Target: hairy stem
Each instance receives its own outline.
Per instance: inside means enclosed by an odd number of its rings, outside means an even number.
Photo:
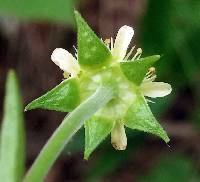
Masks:
[[[84,122],[88,119],[96,112],[102,107],[108,103],[114,96],[114,92],[113,89],[107,86],[102,86],[98,88],[98,89],[94,94],[78,106],[75,110],[65,117],[63,121],[57,129],[53,134],[42,150],[30,169],[24,179],[24,182],[39,182],[43,181],[49,170],[63,149],[68,142],[77,131],[83,126]]]

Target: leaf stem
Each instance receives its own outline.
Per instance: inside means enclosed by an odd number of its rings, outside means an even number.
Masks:
[[[29,170],[27,174],[24,179],[24,182],[39,182],[43,181],[49,170],[63,149],[68,142],[77,131],[83,126],[84,122],[88,119],[97,111],[102,107],[108,103],[114,96],[114,94],[113,87],[103,85],[99,87],[95,93],[82,103],[71,113],[65,117],[63,121],[57,129],[43,148],[35,161]]]

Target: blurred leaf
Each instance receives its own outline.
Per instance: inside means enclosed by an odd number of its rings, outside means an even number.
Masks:
[[[180,60],[179,62],[181,67],[182,67],[183,74],[188,82],[192,84],[194,76],[198,71],[198,63],[197,65],[198,60],[195,59],[191,50],[188,44],[188,42],[184,33],[176,30],[174,30],[174,37],[173,46]]]
[[[173,82],[176,90],[187,84],[191,84],[197,69],[198,62],[193,55],[194,51],[189,47],[188,42],[191,38],[194,31],[196,31],[199,26],[200,13],[200,2],[193,0],[172,0],[166,1],[152,0],[148,0],[148,6],[147,11],[142,23],[141,40],[143,45],[142,46],[147,54],[151,54],[156,52],[160,54],[164,54],[163,61],[159,64],[158,69],[161,77],[167,77],[168,81]],[[148,35],[151,33],[151,36]]]
[[[158,0],[149,0],[146,13],[142,22],[141,40],[143,44],[142,46],[144,50],[144,52],[148,55],[154,54],[155,52],[160,54],[161,55],[166,52],[164,51],[169,48],[170,48],[170,37],[172,25],[171,22],[171,10],[172,2],[173,0],[162,1]]]
[[[132,105],[128,110],[126,115],[124,119],[125,123],[124,122],[125,126],[126,126],[132,129],[136,129],[142,131],[156,135],[163,139],[166,143],[169,142],[169,138],[166,133],[158,122],[153,115],[143,96],[141,96],[138,94],[136,98],[136,99]]]
[[[84,158],[87,159],[90,155],[101,142],[105,139],[107,135],[109,135],[113,127],[114,123],[112,120],[110,120],[98,117],[93,116],[93,117],[85,122],[85,147]]]
[[[174,17],[174,23],[176,23],[177,27],[178,28],[183,30],[180,30],[189,33],[188,36],[190,36],[189,34],[195,29],[200,28],[200,23],[199,25],[200,19],[200,2],[195,0],[173,0],[172,9],[172,13]]]
[[[24,129],[23,110],[22,101],[17,78],[14,71],[10,71],[7,78],[6,87],[6,92],[4,106],[4,116],[2,126],[1,136],[0,157],[0,179],[6,182],[21,182],[24,173],[25,155],[25,138]]]
[[[174,93],[174,89],[170,95],[170,98],[169,96],[160,98],[154,98],[154,102],[156,103],[148,103],[149,107],[150,105],[151,110],[154,114],[156,118],[158,117],[162,117],[164,114],[167,108],[169,108],[173,103],[174,97],[176,94]]]
[[[9,0],[3,1],[5,0],[0,0],[0,5],[1,3],[0,10],[1,14],[12,15],[10,16],[15,16],[23,20],[42,21],[40,20],[47,21],[52,21],[67,22],[72,23],[73,21],[73,10],[76,0],[56,0],[58,1],[50,0],[46,1],[38,0]]]
[[[126,132],[128,140],[128,145],[126,150],[122,151],[116,151],[110,144],[110,142],[106,141],[105,142],[104,147],[101,148],[98,155],[94,159],[87,161],[90,162],[87,175],[85,176],[84,181],[89,182],[93,182],[104,181],[101,179],[110,174],[112,174],[119,169],[124,168],[124,166],[127,166],[128,159],[133,157],[134,155],[138,150],[144,143],[144,135],[141,134],[141,132],[135,132],[133,133],[131,129],[126,128]],[[92,158],[94,155],[90,157]]]
[[[64,112],[69,112],[76,108],[80,101],[79,98],[79,89],[75,79],[67,79],[62,82],[57,86],[42,96],[36,99],[30,103],[25,107],[25,110],[29,110],[39,108],[51,110],[54,110]]]
[[[160,59],[160,56],[158,55],[153,55],[155,56],[151,56],[139,59],[140,60],[131,61],[121,62],[121,67],[123,72],[127,78],[135,84],[138,85],[140,85],[144,78],[148,70],[154,63]]]
[[[83,66],[87,66],[91,67],[92,66],[95,68],[103,66],[110,60],[111,54],[107,47],[105,45],[96,35],[91,29],[85,21],[77,11],[75,11],[75,15],[77,24],[78,32],[78,59],[79,63]]]
[[[180,155],[172,155],[162,159],[161,161],[151,169],[148,175],[141,177],[141,179],[137,181],[140,182],[198,182],[199,180],[199,176],[197,176],[197,172],[194,167],[191,161],[184,157]]]

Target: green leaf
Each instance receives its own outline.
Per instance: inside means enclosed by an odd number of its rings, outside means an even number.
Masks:
[[[21,182],[24,173],[25,155],[25,141],[24,127],[23,110],[21,94],[19,89],[19,85],[14,71],[10,71],[7,78],[6,87],[6,92],[4,106],[4,115],[2,125],[1,135],[0,158],[0,178],[5,182]]]
[[[155,163],[152,167],[147,175],[143,175],[136,181],[141,182],[198,182],[200,178],[198,177],[200,177],[198,173],[197,169],[191,160],[181,154],[174,154],[169,156],[169,153],[168,155],[161,158],[157,164]]]
[[[97,117],[93,116],[93,117],[85,122],[85,146],[84,159],[88,159],[90,155],[95,149],[106,137],[111,131],[113,127],[114,123],[112,120],[104,119],[106,118]]]
[[[77,24],[78,32],[78,60],[81,66],[98,67],[104,66],[110,59],[111,58],[111,54],[109,50],[105,45],[96,35],[77,11],[75,11],[75,16]]]
[[[132,129],[135,129],[150,133],[158,136],[163,139],[167,144],[170,140],[166,133],[158,122],[153,115],[149,107],[146,102],[145,98],[141,95],[138,94],[136,98],[136,99],[132,105],[128,110],[124,119],[125,121],[125,126],[126,126]]]
[[[77,82],[75,79],[67,79],[69,80],[65,80],[62,82],[57,86],[42,96],[36,99],[30,103],[25,107],[25,110],[28,110],[40,108],[44,109],[53,110],[64,112],[69,112],[76,108],[80,101],[79,94],[79,90]]]
[[[138,60],[122,62],[121,61],[120,65],[123,72],[126,77],[135,84],[138,85],[140,85],[144,78],[148,70],[154,63],[160,59],[160,56],[158,55],[153,55],[148,57],[142,58]]]
[[[128,165],[129,162],[131,157],[134,159],[135,154],[139,151],[144,144],[145,142],[144,137],[145,136],[140,133],[142,132],[132,132],[130,128],[126,128],[126,132],[128,140],[128,145],[127,149],[123,151],[118,152],[120,151],[115,150],[110,146],[110,142],[104,142],[104,144],[102,148],[96,156],[92,160],[90,164],[90,170],[88,170],[85,177],[84,176],[84,181],[89,182],[98,182],[102,181],[107,177],[122,169],[122,166]]]
[[[73,10],[76,0],[57,0],[55,4],[54,0],[43,1],[39,0],[20,0],[20,2],[17,0],[9,0],[3,1],[5,0],[0,0],[0,5],[1,3],[0,9],[2,16],[3,14],[13,16],[19,18],[23,20],[40,21],[45,21],[66,22],[73,23]]]

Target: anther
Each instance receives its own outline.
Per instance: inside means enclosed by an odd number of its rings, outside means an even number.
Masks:
[[[110,41],[110,50],[112,51],[114,46],[113,39],[111,36]]]
[[[70,74],[64,71],[63,74],[64,79],[66,79],[70,77]]]
[[[104,42],[107,46],[111,43],[110,38],[109,40],[108,38],[104,40]]]
[[[151,67],[148,69],[148,73],[146,74],[153,75],[157,72],[156,71],[155,67]]]
[[[138,54],[142,54],[142,49],[140,48],[138,48],[137,51]]]

